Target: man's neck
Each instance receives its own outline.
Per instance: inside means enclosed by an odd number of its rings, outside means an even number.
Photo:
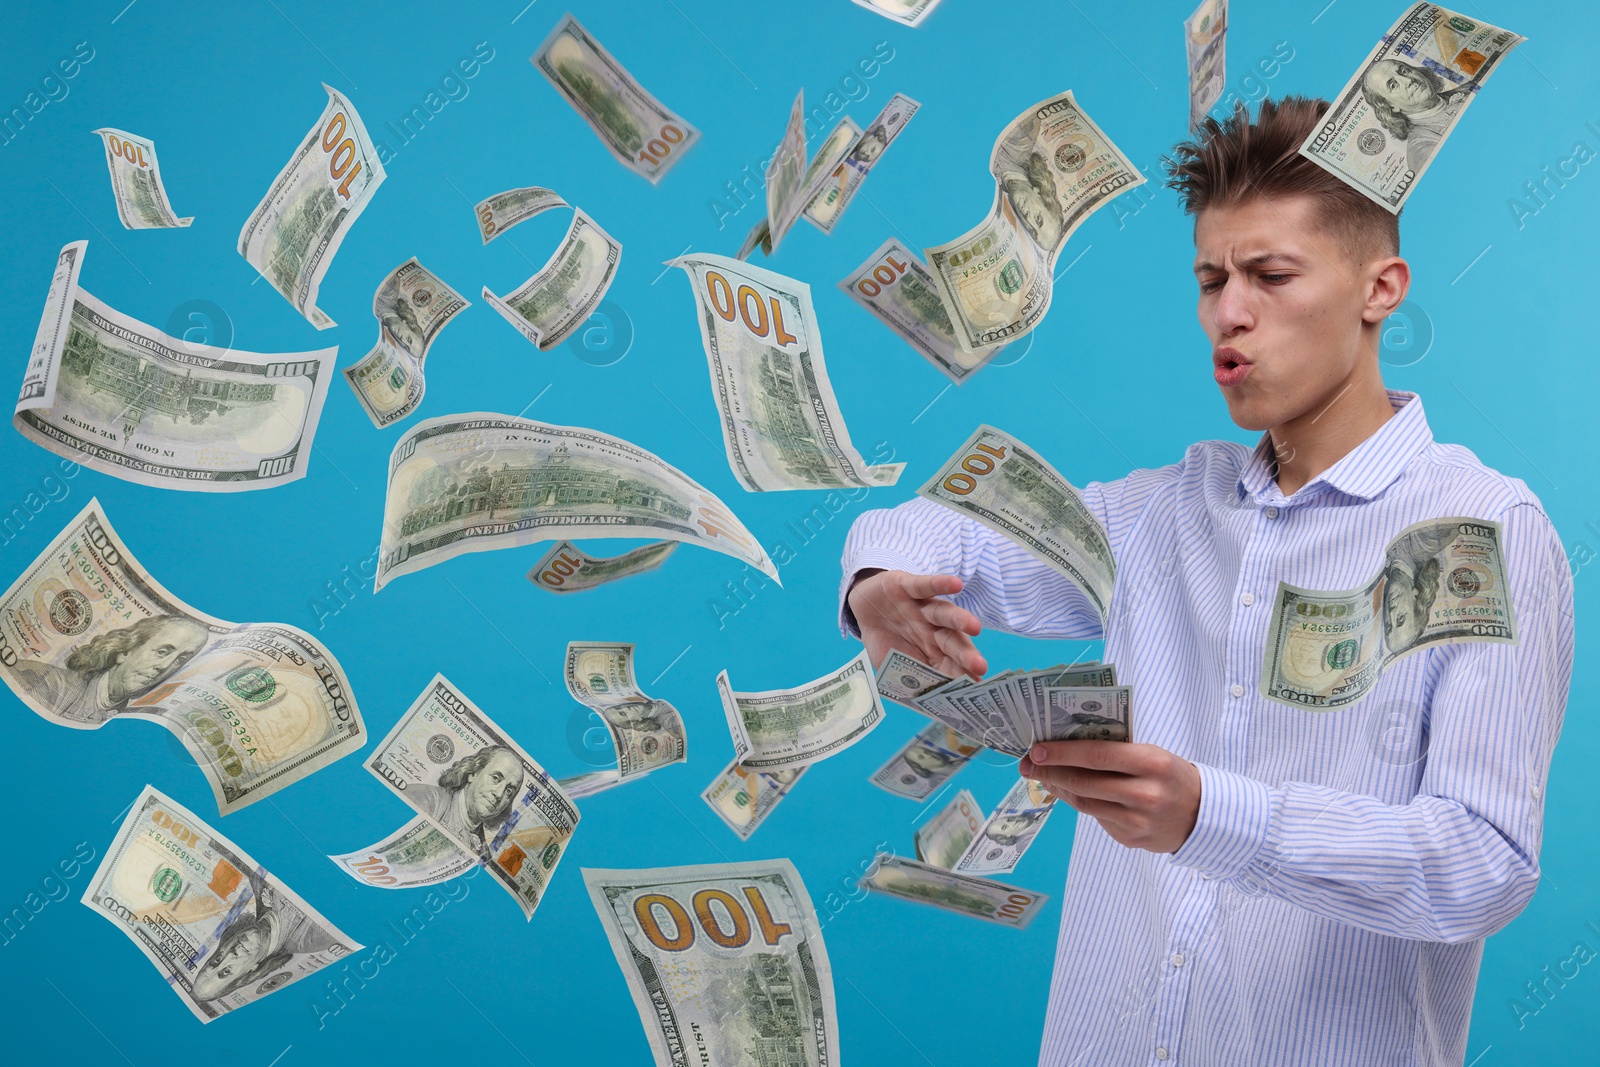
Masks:
[[[1375,370],[1369,375],[1362,375],[1347,382],[1329,399],[1304,414],[1269,431],[1277,461],[1277,483],[1284,496],[1290,496],[1341,459],[1373,434],[1395,413],[1379,374]]]

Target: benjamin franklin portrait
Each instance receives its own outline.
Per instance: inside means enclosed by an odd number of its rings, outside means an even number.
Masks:
[[[127,708],[129,700],[142,696],[167,679],[201,650],[210,635],[206,627],[196,620],[181,615],[162,615],[143,619],[127,627],[102,633],[71,651],[61,668],[45,662],[19,662],[14,669],[27,692],[59,717],[96,726]]]

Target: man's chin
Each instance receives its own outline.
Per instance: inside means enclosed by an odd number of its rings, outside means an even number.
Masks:
[[[1272,412],[1268,411],[1252,397],[1238,395],[1240,390],[1222,388],[1222,393],[1232,421],[1242,429],[1254,432],[1263,432],[1270,429],[1279,423]]]

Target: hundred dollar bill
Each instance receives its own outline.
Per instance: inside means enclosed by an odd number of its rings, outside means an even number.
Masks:
[[[876,673],[876,689],[881,697],[915,709],[918,698],[953,681],[951,677],[897,649],[891,649]]]
[[[723,770],[702,792],[701,797],[723,821],[743,840],[748,840],[809,768],[810,764],[761,770],[744,766],[736,761]]]
[[[486,302],[537,347],[545,351],[561,343],[591,315],[616,276],[622,247],[579,208],[562,242],[545,266],[512,292],[501,298],[484,286],[482,294]]]
[[[1526,38],[1429,3],[1416,3],[1384,35],[1301,146],[1299,153],[1336,175],[1375,202],[1397,214],[1475,96],[1505,56]]]
[[[618,755],[619,783],[686,759],[686,734],[680,713],[668,701],[653,699],[640,691],[633,669],[634,644],[628,643],[590,642],[569,642],[566,652],[564,674],[568,690],[575,699],[598,713],[608,726]]]
[[[802,184],[804,191],[797,197],[807,204],[838,166],[860,137],[862,129],[846,115],[831,130],[808,165]],[[744,261],[758,244],[766,255],[773,253],[769,221],[763,216],[747,236],[744,244],[735,258]]]
[[[602,584],[658,568],[677,546],[677,541],[660,541],[645,545],[616,557],[603,558],[589,556],[568,540],[558,541],[528,572],[527,578],[539,587],[555,593],[568,593],[590,589]]]
[[[765,185],[767,197],[767,231],[762,243],[769,253],[774,252],[805,206],[805,175],[807,171],[807,147],[804,110],[804,92],[802,88],[793,102],[785,133],[765,171]]]
[[[865,889],[936,907],[1018,929],[1026,928],[1048,900],[1047,895],[979,877],[962,874],[890,854],[879,853],[859,883]]]
[[[328,858],[359,882],[380,888],[401,889],[431,885],[457,877],[477,866],[476,861],[457,846],[425,816],[419,815],[383,840],[365,849],[342,855],[333,855]]]
[[[558,779],[557,783],[571,800],[576,801],[608,790],[622,783],[621,772],[616,768],[603,768],[598,770],[583,773],[563,779]]]
[[[852,0],[859,6],[864,7],[892,20],[911,27],[917,27],[938,5],[941,0]]]
[[[933,722],[926,725],[869,778],[871,783],[891,793],[919,801],[925,800],[966,764],[981,747],[981,743],[940,722]]]
[[[904,94],[896,93],[857,140],[834,170],[805,204],[804,217],[824,233],[830,234],[850,201],[889,145],[904,129],[920,108],[920,104]]]
[[[1127,742],[1133,739],[1133,702],[1131,685],[1106,688],[1069,686],[1063,687],[1046,685],[1043,690],[1045,704],[1042,729],[1038,739],[1048,741],[1073,740],[1105,740]],[[1026,751],[1018,751],[1019,759]]]
[[[1191,129],[1198,127],[1209,110],[1221,96],[1225,83],[1225,43],[1227,27],[1227,0],[1201,0],[1200,4],[1184,23],[1189,83],[1189,120]]]
[[[505,191],[486,198],[475,206],[475,216],[484,245],[521,222],[554,208],[568,206],[560,196],[550,189],[539,187],[524,187]]]
[[[416,812],[428,819],[459,849],[485,868],[514,898],[526,917],[531,919],[580,817],[577,808],[543,768],[444,677],[437,674],[368,759],[365,766]]]
[[[0,676],[23,703],[50,722],[76,729],[95,729],[116,718],[158,722],[178,738],[207,777],[222,815],[234,812],[361,748],[367,737],[343,668],[319,642],[297,627],[274,623],[230,623],[197,611],[162,587],[134,558],[108,522],[97,500],[91,500],[0,598]]]
[[[1093,212],[1146,179],[1076,103],[1070,91],[1037,103],[1003,128],[992,150],[990,169],[996,181],[996,201],[985,221],[952,242],[925,249],[926,260],[952,323],[959,348],[976,352],[1013,340],[1031,331],[1042,319],[1052,300],[1055,259],[1071,234]]]
[[[1260,685],[1263,696],[1280,703],[1319,710],[1338,708],[1360,699],[1375,685],[1383,668],[1409,653],[1443,643],[1487,642],[1516,644],[1517,631],[1501,546],[1502,524],[1465,516],[1423,521],[1406,528],[1387,546],[1381,571],[1361,587],[1336,591],[1307,590],[1280,581],[1269,626]]]
[[[749,492],[895,484],[904,464],[869,466],[853,446],[828,377],[816,315],[807,284],[724,256],[693,254],[668,261],[688,274],[698,305],[701,330],[730,467]]]
[[[883,711],[874,683],[874,673],[865,649],[841,668],[799,687],[761,692],[737,692],[732,690],[726,669],[717,675],[717,686],[734,741],[736,762],[753,769],[769,769],[808,764],[830,757],[861,740],[883,720]]]
[[[933,866],[946,869],[952,868],[984,824],[984,819],[976,801],[970,791],[963,789],[939,812],[915,831],[914,844],[918,861]]]
[[[1095,605],[1103,622],[1107,617],[1116,569],[1106,532],[1075,489],[1057,471],[1024,444],[992,426],[982,425],[941,469],[918,491],[918,495],[949,507],[1004,535],[1078,586]]]
[[[638,1009],[657,1067],[755,1067],[759,1064],[834,1067],[839,1063],[838,1031],[830,963],[812,903],[793,863],[780,859],[635,870],[582,869],[585,883]]]
[[[324,83],[329,100],[322,115],[269,188],[244,225],[237,242],[238,252],[320,331],[336,324],[316,306],[321,281],[344,237],[386,176],[378,153],[349,99]]]
[[[375,592],[392,579],[468,552],[505,548],[548,539],[582,537],[654,537],[694,543],[741,559],[777,581],[777,568],[756,539],[717,497],[676,468],[626,441],[589,429],[557,426],[487,412],[438,417],[418,423],[400,438],[391,456]]]
[[[962,350],[933,278],[922,261],[896,238],[889,238],[870,258],[837,285],[857,302],[916,349],[957,386],[1004,351],[1004,343],[975,353]]]
[[[136,945],[202,1024],[257,1000],[345,958],[363,948],[232,842],[148,784],[130,809],[80,901],[119,928]]]
[[[570,14],[565,15],[530,60],[589,125],[617,159],[634,172],[656,183],[699,140],[700,132],[649,94]]]
[[[363,359],[342,372],[374,425],[380,429],[408,416],[421,402],[425,389],[423,363],[435,337],[453,317],[470,305],[466,299],[421,265],[414,256],[392,271],[374,294],[374,314],[381,325],[378,343]]]
[[[1019,778],[954,863],[948,865],[955,871],[972,874],[1006,873],[1012,871],[1044,825],[1056,800],[1054,795],[1046,792],[1042,784],[1028,778]]]
[[[102,137],[111,183],[120,220],[127,229],[188,227],[194,217],[177,218],[164,189],[153,141],[115,128],[103,128],[93,132]]]
[[[62,248],[14,415],[14,425],[23,436],[50,451],[101,472],[138,484],[202,492],[232,492],[268,488],[304,477],[338,348],[298,353],[262,354],[196,344],[174,338],[105,305],[76,284],[87,242],[79,241]]]

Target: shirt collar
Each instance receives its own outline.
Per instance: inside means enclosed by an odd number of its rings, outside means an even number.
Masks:
[[[1388,488],[1417,454],[1433,442],[1420,397],[1413,393],[1389,390],[1387,394],[1395,414],[1368,438],[1300,490],[1296,496],[1308,496],[1307,491],[1324,483],[1348,496],[1366,500],[1375,498]],[[1262,438],[1240,472],[1238,486],[1240,494],[1255,497],[1280,496],[1276,484],[1277,467],[1269,432]]]

